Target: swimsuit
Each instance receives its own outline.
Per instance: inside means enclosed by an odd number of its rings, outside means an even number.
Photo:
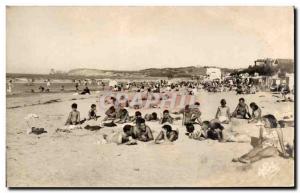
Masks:
[[[262,144],[263,148],[269,147],[271,147],[269,146],[278,148],[279,142],[278,135],[276,129],[268,128],[264,128],[263,131],[263,139]]]

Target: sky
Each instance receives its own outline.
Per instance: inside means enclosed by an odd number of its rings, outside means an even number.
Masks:
[[[6,20],[6,72],[11,73],[49,73],[51,69],[66,71],[77,68],[88,68],[108,70],[137,70],[151,68],[197,66],[212,66],[232,68],[242,68],[254,64],[254,60],[261,58],[294,58],[294,17],[293,7],[21,7],[7,7]]]

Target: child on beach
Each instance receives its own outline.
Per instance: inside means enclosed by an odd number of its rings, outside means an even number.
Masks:
[[[158,113],[154,112],[150,114],[146,114],[144,118],[146,121],[157,121],[158,119],[157,114]]]
[[[130,116],[129,120],[132,122],[135,122],[136,124],[137,119],[142,118],[142,113],[140,111],[136,111],[135,114],[135,116]]]
[[[137,121],[135,128],[134,128],[136,136],[139,141],[141,141],[145,142],[150,141],[154,139],[153,136],[152,132],[150,128],[150,127],[145,124],[145,120],[142,118],[138,118]]]
[[[250,138],[248,135],[236,133],[237,132],[231,132],[225,129],[224,128],[218,121],[219,120],[212,120],[210,121],[203,121],[203,122],[200,128],[195,129],[194,125],[192,124],[187,124],[186,126],[187,132],[186,136],[188,134],[189,138],[202,141],[203,140],[209,139],[218,140],[221,142],[237,142],[241,143],[246,142],[250,142]]]
[[[209,130],[207,132],[207,136],[209,139],[218,140],[219,142],[223,142],[223,135],[222,130],[223,132],[224,128],[220,123],[216,122],[210,121],[208,126],[209,128]],[[204,123],[203,125],[205,125]]]
[[[115,143],[119,145],[122,144],[131,145],[135,145],[137,144],[135,139],[136,139],[135,135],[134,134],[134,126],[129,125],[125,125],[122,132],[117,132],[110,135],[103,134],[103,142],[101,143]]]
[[[195,130],[195,128],[193,124],[191,123],[186,124],[187,134],[189,137],[189,138],[202,141],[202,140],[209,139],[221,141],[223,141],[223,136],[222,132],[224,128],[220,123],[207,121],[203,121],[201,126],[202,127]]]
[[[186,124],[186,128],[187,132],[186,135],[191,139],[200,140],[200,141],[204,140],[208,138],[207,136],[207,132],[209,128],[209,123],[208,121],[204,121],[203,120],[201,128],[200,126],[195,129],[195,126],[191,123]]]
[[[176,130],[172,130],[172,127],[169,125],[164,125],[163,124],[162,129],[156,138],[155,141],[156,144],[159,144],[163,142],[172,142],[177,140],[178,138],[178,131]]]
[[[114,120],[116,117],[116,110],[114,106],[111,106],[105,113],[106,117],[102,120],[105,121],[110,120]]]
[[[229,128],[225,129],[223,125],[217,120],[211,120],[209,123],[209,131],[207,132],[208,138],[215,140],[219,140],[219,142],[236,142],[241,143],[250,142],[250,136],[246,134],[242,134],[237,132],[231,131]]]
[[[77,104],[75,103],[73,103],[71,107],[72,109],[72,110],[69,114],[68,118],[65,124],[66,125],[75,125],[80,124],[80,113],[81,112],[77,111]]]
[[[240,98],[239,101],[239,103],[236,108],[232,114],[232,118],[233,117],[241,119],[244,119],[251,118],[251,116],[249,112],[249,108],[247,104],[246,105],[245,100],[244,98]]]
[[[200,124],[200,125],[202,124],[201,117],[200,104],[199,102],[195,102],[191,109],[191,114],[190,121],[196,123]]]
[[[116,114],[116,118],[115,122],[118,123],[122,124],[128,121],[129,119],[129,114],[127,110],[126,110],[122,104],[119,104],[119,107]]]
[[[88,120],[94,119],[92,120],[96,120],[101,116],[97,116],[96,113],[96,106],[97,105],[93,104],[92,103],[91,108],[88,113]]]
[[[255,102],[251,102],[253,103],[250,103],[250,107],[252,110],[252,116],[250,120],[249,119],[248,123],[253,122],[258,123],[256,122],[260,121],[261,117],[261,112],[262,114],[261,110]]]
[[[222,99],[220,103],[221,103],[221,107],[220,105],[217,110],[216,117],[214,117],[220,121],[220,123],[223,123],[228,124],[230,121],[230,110],[228,106],[226,106],[226,100],[224,99]]]
[[[160,124],[163,124],[169,122],[167,123],[173,124],[174,118],[170,115],[168,110],[164,110],[163,112],[163,116],[160,120]]]
[[[178,112],[173,112],[173,114],[183,114],[183,125],[185,125],[189,123],[196,124],[202,124],[201,117],[201,111],[199,110],[200,104],[199,102],[195,102],[194,105],[187,105],[182,109]]]

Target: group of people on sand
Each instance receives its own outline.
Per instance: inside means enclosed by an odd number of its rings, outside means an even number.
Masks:
[[[116,111],[109,108],[106,112],[106,116],[103,121],[111,120],[111,123],[118,123],[122,124],[128,122],[134,123],[134,125],[126,124],[123,128],[123,132],[119,132],[115,133],[111,136],[104,135],[103,137],[106,142],[113,142],[119,144],[136,144],[136,140],[144,142],[154,140],[153,136],[152,131],[148,125],[146,125],[146,122],[141,113],[142,112],[136,111],[134,116],[129,116],[128,112],[125,108],[120,105],[120,108]],[[159,120],[154,112],[151,114],[146,114],[145,117],[149,121],[158,121],[162,124],[162,130],[155,139],[155,143],[160,143],[163,141],[168,141],[172,142],[178,139],[178,130],[173,130],[171,125],[163,124],[168,122],[172,124],[169,113],[165,109],[164,116]],[[96,111],[96,105],[92,104],[90,109],[88,113],[88,118],[81,120],[80,117],[80,113],[77,109],[77,104],[73,103],[71,107],[72,111],[70,112],[65,125],[79,125],[87,121],[92,120],[96,120],[101,116],[97,116]],[[103,123],[103,126],[112,127],[114,125],[107,123]]]
[[[231,120],[231,118],[246,119],[248,119],[248,122],[258,122],[261,118],[261,114],[262,112],[258,105],[254,102],[250,103],[250,108],[252,109],[252,113],[250,115],[250,111],[248,106],[245,102],[245,99],[240,97],[239,102],[232,114],[230,113],[230,109],[227,105],[226,107],[226,100],[224,99],[220,100],[221,106],[218,107],[217,112],[215,118],[220,121],[220,123],[228,124]]]
[[[258,142],[252,150],[241,157],[235,158],[231,161],[237,162],[248,163],[257,161],[263,158],[280,155],[286,158],[289,156],[287,147],[284,145],[282,129],[277,126],[277,120],[274,116],[270,114],[262,116],[262,112],[258,105],[254,102],[250,103],[250,108],[247,105],[244,98],[240,98],[238,104],[231,114],[230,109],[226,104],[226,100],[222,98],[220,105],[217,109],[214,119],[202,121],[201,118],[200,103],[196,102],[192,105],[187,105],[178,111],[172,113],[168,110],[163,110],[161,118],[159,118],[156,112],[143,115],[140,111],[136,111],[134,115],[130,116],[123,104],[118,104],[115,102],[105,111],[105,116],[102,120],[101,127],[111,127],[117,124],[125,124],[122,131],[116,132],[111,135],[103,135],[103,141],[106,143],[112,143],[132,145],[137,144],[138,141],[144,142],[153,141],[157,144],[165,142],[173,142],[177,140],[179,136],[179,130],[171,128],[175,121],[182,120],[182,124],[186,129],[186,134],[189,139],[202,141],[207,139],[216,140],[220,142],[250,142],[251,137],[245,134],[238,133],[226,128],[226,124],[229,124],[233,118],[238,119],[246,119],[250,123],[254,123],[260,128]],[[88,113],[88,117],[82,120],[80,118],[80,114],[77,109],[77,105],[75,102],[72,106],[72,110],[69,115],[65,125],[79,125],[86,121],[92,120],[96,120],[101,116],[97,116],[96,109],[96,105],[92,104]],[[153,130],[145,122],[159,122],[161,129],[154,139]],[[174,117],[170,114],[179,115],[183,117]],[[253,111],[250,114],[250,109]]]
[[[239,157],[232,160],[234,162],[251,163],[259,160],[265,158],[280,155],[285,158],[289,158],[291,151],[291,146],[289,143],[286,147],[285,143],[284,145],[282,128],[278,126],[278,122],[274,115],[269,114],[262,116],[262,111],[255,102],[250,103],[250,107],[252,110],[252,114],[250,114],[248,105],[245,102],[245,98],[240,98],[239,103],[234,111],[230,117],[230,112],[229,107],[226,106],[226,102],[223,98],[221,101],[221,105],[218,109],[216,115],[216,119],[218,119],[220,123],[229,123],[232,117],[243,119],[248,119],[248,123],[254,122],[259,128],[259,135],[257,143],[249,152]],[[219,126],[215,126],[221,131],[224,129],[217,124]],[[221,134],[215,136],[222,138]]]

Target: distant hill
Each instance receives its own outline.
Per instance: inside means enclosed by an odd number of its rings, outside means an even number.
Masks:
[[[101,79],[105,78],[122,79],[141,79],[148,78],[146,79],[169,78],[187,78],[200,76],[206,74],[206,68],[216,66],[203,66],[199,67],[191,66],[186,67],[172,68],[149,68],[141,70],[131,71],[105,70],[85,68],[81,68],[73,69],[68,72],[58,73],[53,69],[50,74],[24,74],[8,73],[6,74],[7,78],[19,78],[28,77],[34,79],[44,79],[48,78],[53,79],[72,79],[97,78]],[[253,66],[250,65],[248,68],[234,69],[225,68],[221,68],[222,73],[225,74],[229,73],[234,74],[246,73],[253,74],[257,72],[261,75],[271,75],[278,71],[291,73],[294,72],[294,61],[290,59],[277,59],[273,60],[265,59],[259,59],[255,61],[258,63]]]
[[[101,76],[110,75],[114,74],[112,72],[96,69],[78,68],[80,69],[74,69],[70,70],[67,74],[71,76]]]
[[[188,66],[190,67],[169,68],[150,68],[137,71],[119,71],[105,70],[93,69],[83,68],[70,70],[67,74],[70,76],[84,76],[88,77],[91,76],[96,77],[100,76],[107,77],[115,77],[119,76],[126,77],[136,76],[153,77],[174,77],[172,78],[188,77],[197,76],[206,74],[206,68],[208,67],[202,67]],[[231,69],[221,68],[222,72],[227,73],[233,72],[233,70]]]

